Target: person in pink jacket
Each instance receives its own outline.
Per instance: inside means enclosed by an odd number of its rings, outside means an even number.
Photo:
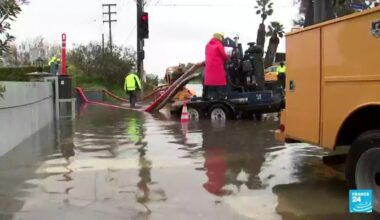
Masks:
[[[220,99],[220,98],[224,99],[226,96],[226,90],[227,80],[225,68],[225,62],[229,59],[224,49],[223,42],[224,38],[223,34],[215,33],[213,37],[209,42],[206,47],[206,57],[205,66],[204,85],[204,97],[213,99],[216,95],[216,98]]]

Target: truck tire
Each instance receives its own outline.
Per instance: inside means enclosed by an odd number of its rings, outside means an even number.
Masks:
[[[225,106],[221,104],[216,104],[211,107],[209,111],[209,115],[211,120],[220,121],[225,121],[231,118],[231,111]]]
[[[189,107],[188,110],[189,118],[192,120],[198,120],[202,117],[202,113],[199,109],[191,107]]]
[[[354,141],[347,157],[345,173],[350,188],[367,189],[373,189],[373,207],[376,212],[380,212],[380,144],[380,130],[371,130],[366,132],[361,135]]]

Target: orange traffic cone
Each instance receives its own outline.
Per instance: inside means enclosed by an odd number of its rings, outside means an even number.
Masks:
[[[189,121],[189,116],[187,108],[187,104],[185,100],[183,103],[183,107],[181,117],[181,123],[185,123]]]
[[[185,138],[187,136],[189,123],[185,122],[183,123],[181,123],[181,127],[182,133],[184,136]]]

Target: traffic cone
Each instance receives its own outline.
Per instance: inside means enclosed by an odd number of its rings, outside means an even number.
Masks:
[[[181,123],[181,127],[182,133],[184,136],[185,138],[187,136],[189,123],[185,122],[186,123]]]
[[[187,108],[187,104],[185,100],[183,103],[183,105],[181,117],[181,123],[185,123],[189,121],[189,116]]]

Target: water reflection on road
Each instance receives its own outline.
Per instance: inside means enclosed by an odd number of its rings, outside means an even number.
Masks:
[[[203,121],[182,125],[178,121],[165,114],[147,115],[143,113],[119,111],[103,108],[90,106],[82,111],[81,115],[74,124],[67,122],[61,124],[62,132],[59,137],[59,144],[53,142],[48,146],[44,146],[40,153],[26,164],[20,162],[29,158],[28,151],[42,148],[33,141],[0,158],[0,165],[10,159],[21,163],[13,163],[5,169],[0,169],[0,219],[197,219],[284,219],[288,220],[311,219],[378,219],[378,215],[351,215],[347,213],[347,190],[342,174],[334,169],[322,164],[321,157],[325,154],[321,149],[303,144],[296,144],[284,146],[273,139],[273,131],[278,122],[272,118],[262,122],[246,121],[230,121],[224,124],[215,124],[208,121]],[[47,132],[38,135],[39,139],[53,135]]]

